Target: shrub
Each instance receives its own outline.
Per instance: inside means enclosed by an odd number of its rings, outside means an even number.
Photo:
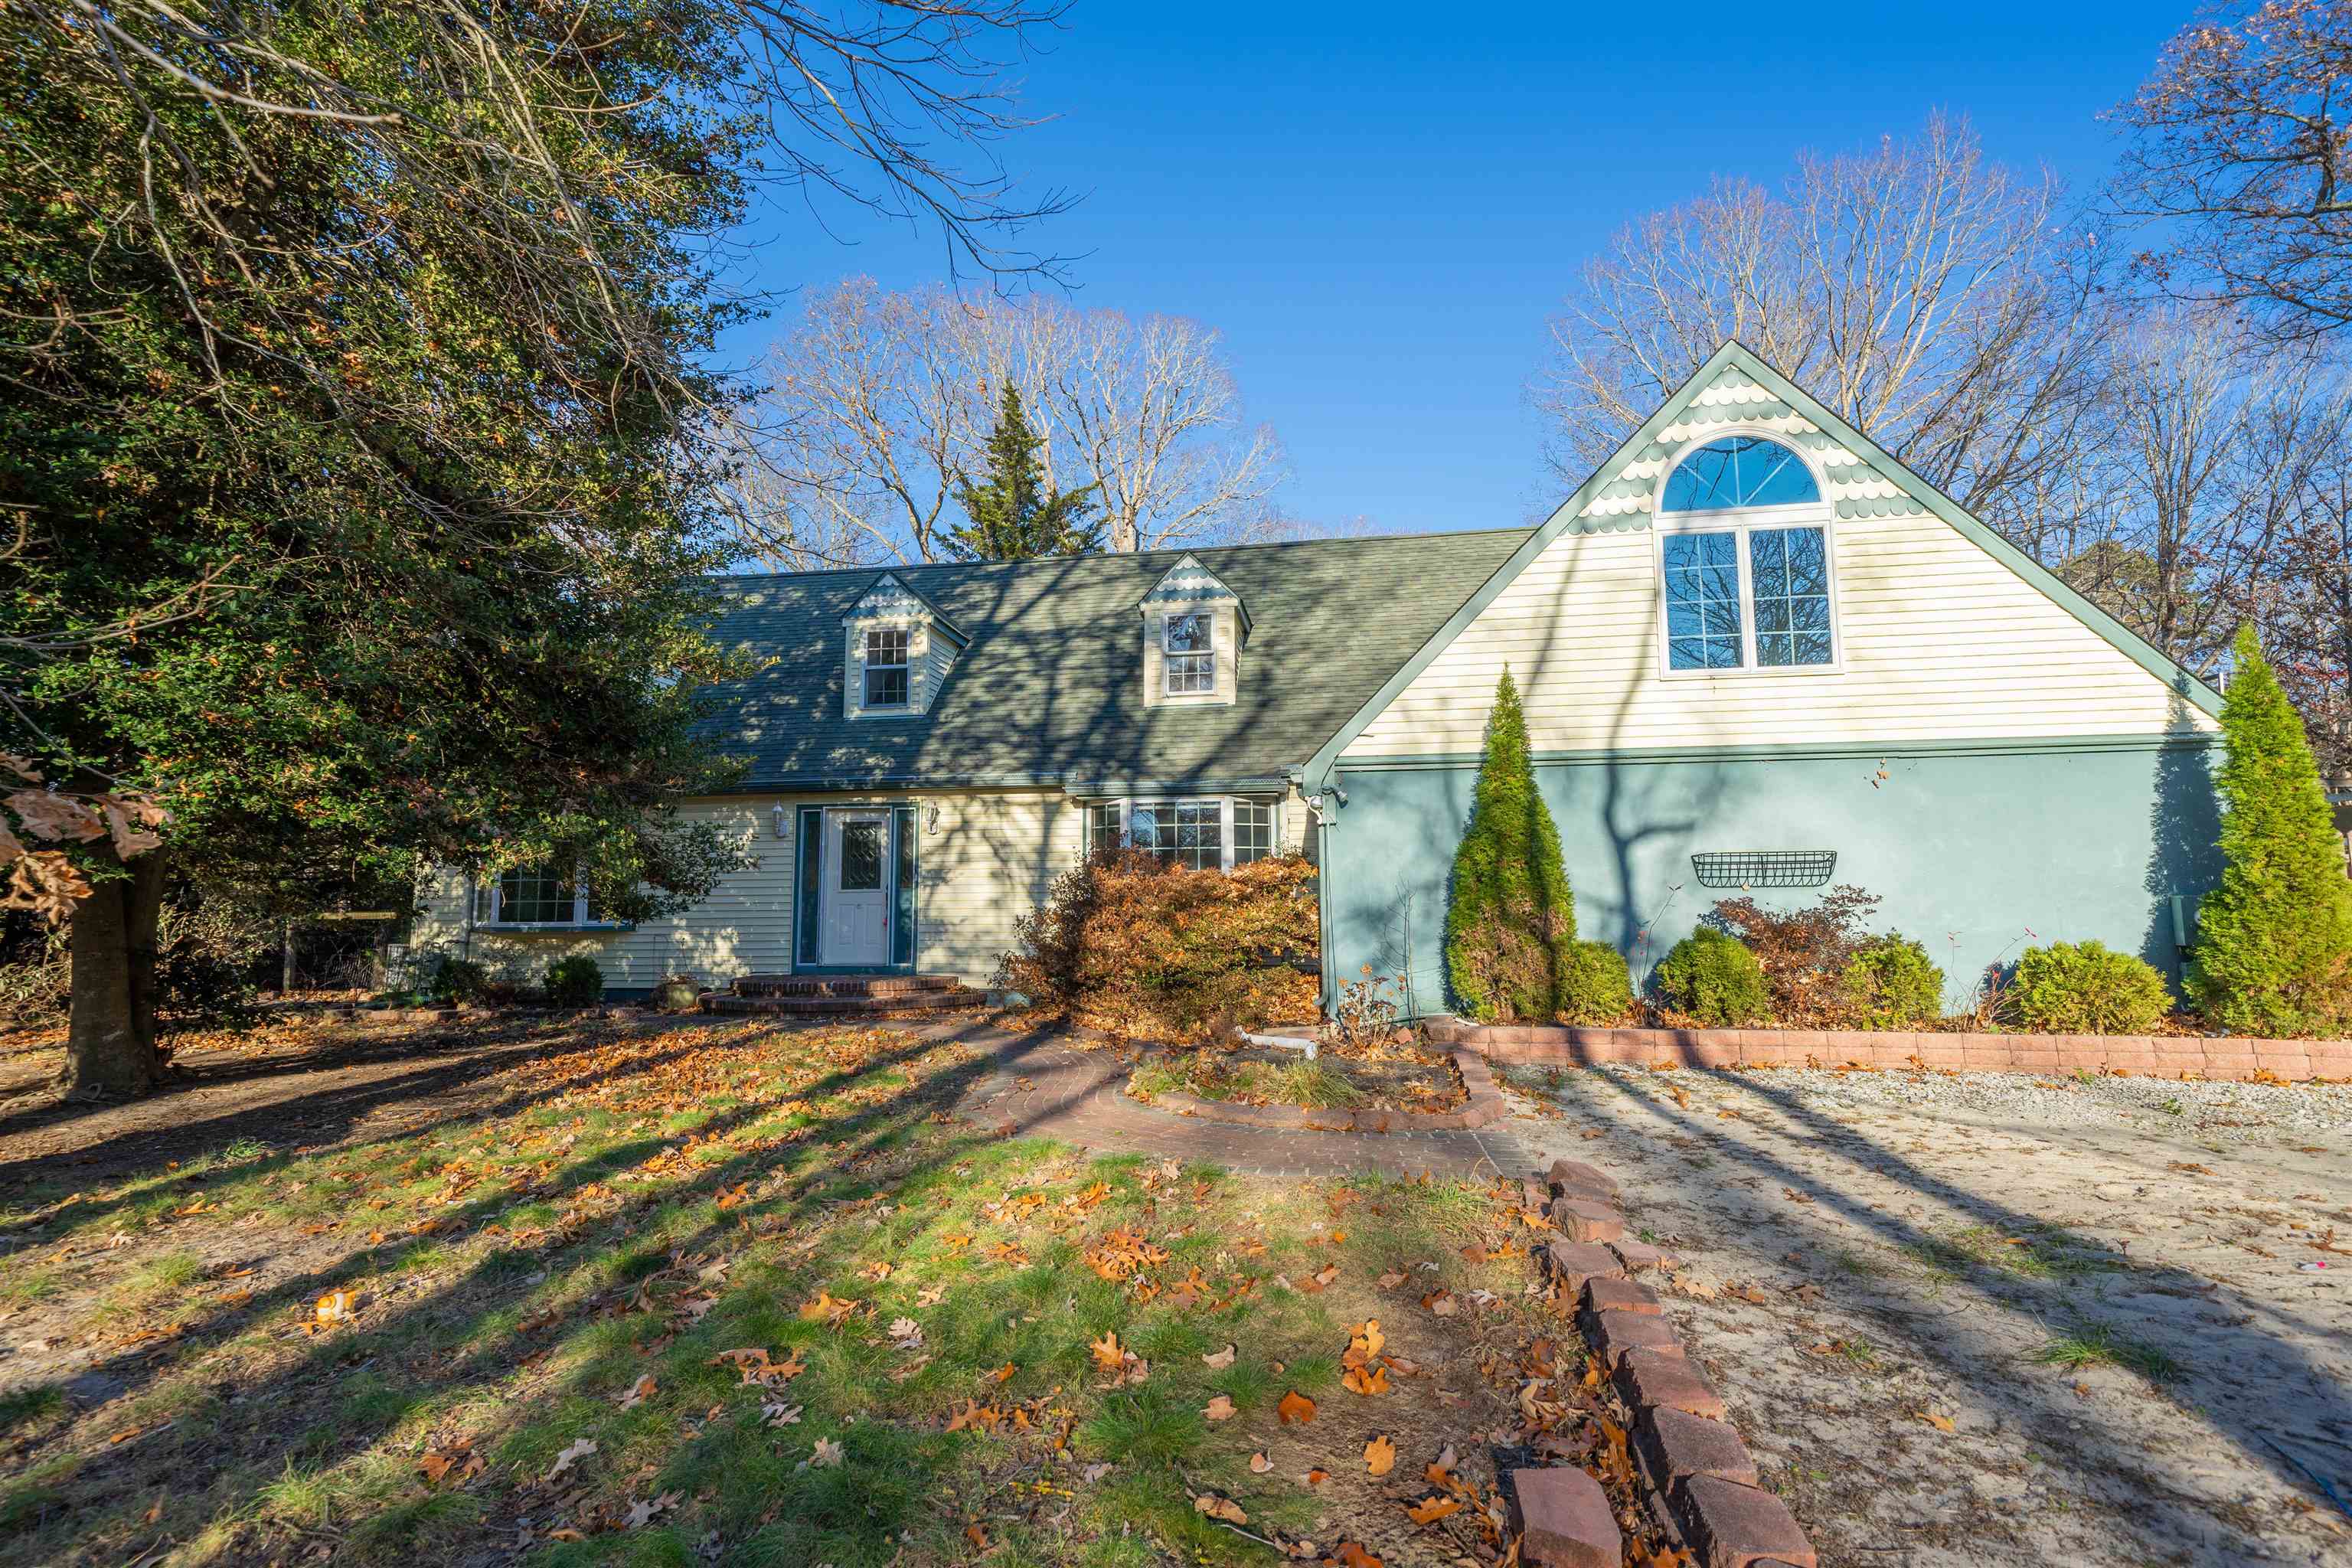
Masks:
[[[1507,668],[1498,682],[1475,792],[1472,815],[1454,862],[1445,928],[1447,980],[1462,1011],[1478,1021],[1549,1020],[1559,1013],[1569,955],[1576,938],[1573,902],[1557,829],[1535,784],[1525,721],[1516,685]]]
[[[1813,905],[1784,911],[1760,907],[1753,898],[1725,899],[1702,919],[1702,924],[1736,938],[1756,956],[1765,974],[1770,1016],[1784,1026],[1840,1027],[1864,1024],[1861,1011],[1844,979],[1854,958],[1881,941],[1865,929],[1866,919],[1882,900],[1859,888],[1843,884],[1830,889]]]
[[[1896,934],[1876,939],[1853,954],[1842,975],[1842,984],[1850,1020],[1865,1027],[1901,1028],[1931,1021],[1943,1014],[1944,974],[1921,944]]]
[[[1601,942],[1577,941],[1570,945],[1564,964],[1558,1018],[1566,1023],[1594,1025],[1619,1022],[1632,1009],[1633,997],[1626,959],[1614,946]]]
[[[1736,939],[1718,930],[1702,926],[1675,945],[1658,964],[1654,976],[1661,994],[1674,1008],[1704,1025],[1728,1026],[1765,1021],[1771,1016],[1765,973],[1756,955]]]
[[[2028,950],[2021,956],[2008,1001],[2020,1021],[2029,1028],[2053,1033],[2124,1034],[2146,1032],[2164,1016],[2170,1004],[2162,976],[2141,958],[2109,950],[2095,939],[2079,943],[2060,942]]]
[[[427,988],[436,1000],[443,1002],[471,1002],[481,998],[488,987],[489,978],[486,966],[479,963],[444,955],[435,966]]]
[[[583,954],[575,954],[560,959],[551,965],[546,973],[545,987],[548,1001],[557,1007],[587,1007],[602,1002],[604,984],[600,965],[593,957]]]
[[[2219,841],[2225,863],[2220,887],[2200,904],[2190,981],[2191,993],[2210,1018],[2230,1029],[2245,1032],[2308,1033],[2338,1026],[2347,1011],[2347,971],[2352,971],[2352,885],[2346,879],[2344,855],[2303,725],[2263,658],[2252,626],[2240,631],[2234,648],[2236,667],[2221,715],[2226,754],[2216,782],[2223,810]]]
[[[1143,852],[1099,854],[1056,880],[1046,906],[1017,923],[1022,947],[1000,963],[1000,982],[1089,1026],[1128,1037],[1192,1040],[1220,1039],[1234,1027],[1313,1018],[1318,993],[1318,933],[1313,866],[1297,856],[1268,858],[1225,872],[1171,868]]]

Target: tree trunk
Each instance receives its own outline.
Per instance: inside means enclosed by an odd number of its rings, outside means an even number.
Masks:
[[[130,875],[99,881],[92,894],[76,905],[72,921],[70,1005],[67,1087],[74,1097],[131,1096],[149,1092],[163,1079],[163,1062],[155,1046],[156,947],[163,880],[163,852],[152,850],[123,866]],[[110,859],[110,851],[100,845],[100,855]]]

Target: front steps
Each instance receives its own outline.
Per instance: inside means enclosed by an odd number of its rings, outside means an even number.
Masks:
[[[919,1014],[984,1005],[987,994],[964,985],[958,976],[940,974],[896,974],[869,976],[753,974],[736,978],[728,990],[701,993],[700,1010],[709,1014],[812,1016],[862,1016]]]

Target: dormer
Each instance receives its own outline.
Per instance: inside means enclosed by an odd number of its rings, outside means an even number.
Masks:
[[[1194,557],[1186,553],[1139,603],[1142,618],[1144,699],[1146,707],[1231,705],[1237,700],[1239,652],[1247,640],[1251,623],[1242,599]]]
[[[845,718],[881,720],[923,714],[928,710],[969,637],[932,604],[893,573],[886,572],[875,580],[844,616],[844,710]]]

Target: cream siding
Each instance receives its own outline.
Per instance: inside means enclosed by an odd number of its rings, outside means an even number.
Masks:
[[[1841,668],[1834,672],[1660,677],[1657,538],[1649,529],[1562,534],[1347,747],[1345,757],[1476,752],[1497,679],[1507,664],[1521,686],[1533,745],[1539,752],[2154,733],[2186,723],[2209,731],[2214,722],[2055,603],[1931,513],[1844,519],[1832,523]]]
[[[912,802],[916,805],[918,967],[925,973],[953,973],[978,986],[990,984],[1000,957],[1016,941],[1015,921],[1042,904],[1055,878],[1079,859],[1081,816],[1074,802],[1051,792],[915,792],[887,795],[751,796],[691,803],[687,815],[719,823],[757,854],[757,866],[728,875],[710,897],[688,911],[615,932],[467,933],[467,889],[461,872],[438,869],[425,880],[413,940],[418,951],[470,956],[498,973],[534,980],[556,959],[580,952],[596,958],[611,989],[645,989],[678,972],[718,985],[746,973],[783,973],[792,967],[796,808],[803,805],[839,806]],[[774,809],[785,807],[783,837],[774,836]]]
[[[1533,747],[1543,752],[1882,742],[2153,733],[2184,727],[2210,731],[2214,720],[1929,509],[1917,496],[1735,366],[1726,367],[1649,439],[1636,438],[1586,491],[1573,525],[1553,541],[1343,750],[1342,758],[1476,753],[1499,675],[1507,665],[1521,687]],[[1659,538],[1650,525],[1662,480],[1688,446],[1734,429],[1767,434],[1805,453],[1822,477],[1833,561],[1837,667],[1801,672],[1661,675]]]

